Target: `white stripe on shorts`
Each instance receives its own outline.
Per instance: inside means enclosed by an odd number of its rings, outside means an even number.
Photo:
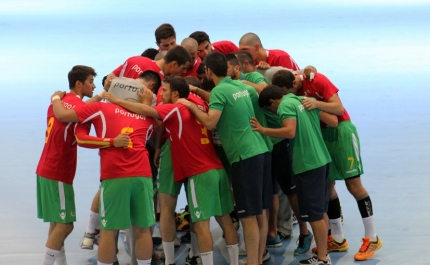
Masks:
[[[354,147],[355,154],[358,168],[361,170],[360,161],[360,152],[357,139],[354,133],[351,134],[353,135],[351,135]]]
[[[105,211],[103,195],[104,193],[104,189],[103,186],[100,190],[100,211],[101,217],[105,217]]]
[[[196,197],[195,188],[194,179],[191,179],[190,183],[191,191],[192,200],[194,208],[197,208],[198,206]]]
[[[60,181],[58,181],[59,198],[60,200],[60,210],[64,210],[66,209],[65,196],[64,187],[64,183]]]

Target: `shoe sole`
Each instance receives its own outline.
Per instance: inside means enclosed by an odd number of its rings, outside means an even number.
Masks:
[[[282,246],[282,242],[279,243],[267,245],[265,246],[268,248],[277,248]]]

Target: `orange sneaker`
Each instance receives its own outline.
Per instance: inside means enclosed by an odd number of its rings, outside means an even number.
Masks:
[[[376,251],[380,249],[381,248],[383,244],[381,240],[377,236],[376,241],[371,241],[370,238],[364,238],[362,239],[363,243],[361,247],[357,253],[355,254],[354,259],[358,261],[366,260],[372,258]]]
[[[332,252],[343,252],[348,250],[349,248],[348,242],[344,238],[342,242],[338,242],[334,240],[334,239],[331,234],[329,237],[328,235],[327,246],[327,253]],[[312,250],[313,253],[317,253],[317,247],[314,247]]]

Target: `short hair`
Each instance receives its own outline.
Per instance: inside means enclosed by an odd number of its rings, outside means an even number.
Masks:
[[[253,65],[254,61],[254,60],[250,53],[246,51],[239,51],[235,53],[235,54],[239,63],[239,64],[243,64],[246,61]]]
[[[154,60],[156,61],[160,60],[164,58],[168,51],[164,50],[159,52],[158,52],[155,57]]]
[[[209,80],[206,76],[203,80],[202,85],[201,83],[201,88],[206,91],[211,91],[215,86],[214,82],[211,80]]]
[[[187,63],[187,62],[192,63],[191,61],[191,57],[187,50],[184,47],[180,46],[176,46],[172,48],[171,48],[164,57],[166,64],[168,64],[171,62],[175,61],[179,64],[177,65],[183,65]]]
[[[223,54],[219,52],[212,52],[206,56],[204,60],[204,65],[205,63],[206,68],[210,69],[217,77],[225,77],[227,74],[228,67],[227,60],[224,54]]]
[[[165,23],[161,25],[155,30],[155,34],[156,42],[159,44],[161,41],[161,39],[167,39],[171,37],[177,38],[176,37],[176,33],[172,25],[167,23]]]
[[[149,48],[147,49],[140,55],[147,58],[151,58],[149,59],[154,60],[156,55],[157,55],[159,51],[157,49],[153,48]]]
[[[193,76],[187,76],[183,78],[185,79],[185,81],[190,85],[200,88],[201,88],[201,85],[199,79]]]
[[[148,82],[154,82],[153,92],[154,91],[158,90],[158,89],[161,85],[161,79],[159,75],[156,72],[149,70],[145,71],[137,78],[142,79]]]
[[[264,107],[272,105],[271,104],[270,100],[281,99],[285,94],[282,88],[279,87],[275,85],[269,85],[264,89],[262,90],[259,96],[258,102],[260,107]]]
[[[92,75],[93,77],[97,76],[97,74],[93,68],[88,66],[80,65],[76,65],[70,70],[68,74],[69,88],[72,89],[75,87],[76,81],[81,81],[79,82],[84,83],[88,76]]]
[[[170,90],[173,91],[178,91],[179,95],[179,98],[187,98],[189,94],[189,86],[188,84],[183,77],[177,76],[166,76],[163,82],[166,84],[166,83],[170,85]]]
[[[196,69],[196,73],[199,74],[204,74],[205,72],[205,67],[204,63],[200,63],[199,67]]]
[[[210,40],[208,34],[202,31],[196,31],[189,35],[191,36],[188,37],[195,39],[199,45],[204,42],[207,41],[210,43]]]
[[[290,71],[286,70],[279,70],[273,75],[272,80],[272,85],[275,85],[282,88],[283,87],[289,89],[293,88],[293,83],[295,79],[295,78],[294,74]]]
[[[104,87],[106,79],[107,79],[107,75],[103,77],[102,80],[102,86]]]
[[[198,47],[198,44],[196,40],[192,38],[184,38],[186,39],[182,40],[181,45],[183,47],[188,51],[190,52],[194,50],[197,51]]]
[[[259,44],[262,48],[263,46],[259,37],[254,33],[250,32],[245,34],[240,38],[239,43],[239,44],[243,43],[242,44],[253,46],[251,45]]]
[[[229,54],[227,54],[225,55],[227,62],[234,66],[238,66],[239,64],[238,58],[234,55],[236,54],[231,53]]]

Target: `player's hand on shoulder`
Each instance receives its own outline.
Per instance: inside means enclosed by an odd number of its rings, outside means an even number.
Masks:
[[[130,138],[128,134],[121,133],[121,134],[114,138],[114,147],[128,147],[130,140]]]
[[[108,75],[105,81],[104,86],[104,90],[107,91],[108,91],[111,85],[112,81],[115,77],[116,76]]]
[[[254,117],[252,117],[250,121],[250,124],[252,128],[252,130],[256,131],[261,132],[263,128],[256,118]]]
[[[151,90],[144,86],[143,85],[141,89],[138,89],[137,93],[142,103],[143,103],[150,106],[152,102],[154,93]]]
[[[57,96],[59,96],[61,100],[65,95],[67,93],[64,91],[60,91],[58,90],[55,92],[54,93],[51,97],[52,100],[52,97]]]
[[[315,100],[313,100],[307,97],[303,97],[302,100],[302,105],[306,108],[304,109],[310,110],[318,108],[317,103],[317,101]]]
[[[112,93],[110,92],[105,92],[103,95],[103,99],[107,100],[112,103],[117,103],[119,99]]]
[[[263,61],[260,61],[257,66],[258,69],[264,69],[262,70],[270,68],[270,66],[267,62]]]
[[[179,98],[176,103],[182,104],[184,106],[188,108],[190,108],[192,103],[186,99],[184,98]]]

